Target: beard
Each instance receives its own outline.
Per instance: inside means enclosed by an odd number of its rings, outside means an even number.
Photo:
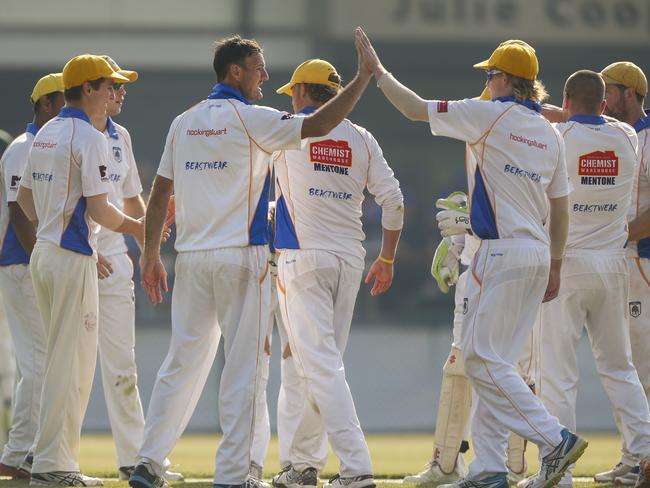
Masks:
[[[620,121],[626,121],[627,119],[628,111],[624,107],[620,106],[612,107],[607,106],[604,112],[605,115],[612,117]]]

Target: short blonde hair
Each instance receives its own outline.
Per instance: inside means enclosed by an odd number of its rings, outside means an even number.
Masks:
[[[506,73],[507,78],[510,82],[513,88],[513,94],[516,100],[520,102],[530,99],[538,103],[543,103],[549,96],[545,86],[540,80],[529,80]]]

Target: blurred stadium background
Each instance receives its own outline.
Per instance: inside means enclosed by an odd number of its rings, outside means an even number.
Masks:
[[[1,0],[0,5],[0,79],[5,98],[0,115],[0,127],[16,137],[31,118],[29,95],[36,79],[49,72],[60,71],[69,57],[86,52],[111,55],[123,68],[138,70],[141,79],[129,86],[124,112],[117,120],[130,130],[144,188],[150,188],[171,119],[208,94],[215,78],[212,69],[212,42],[235,33],[255,38],[263,44],[270,78],[264,85],[264,104],[291,111],[289,97],[274,94],[300,62],[310,57],[322,57],[334,63],[346,81],[352,78],[357,67],[352,28],[364,25],[388,69],[423,97],[449,99],[477,96],[484,86],[484,73],[472,69],[472,64],[487,58],[498,43],[509,38],[521,38],[535,46],[541,65],[540,76],[551,93],[551,103],[560,104],[564,79],[578,68],[600,69],[616,60],[631,60],[650,73],[650,1],[644,0],[113,0],[106,2],[82,0]],[[440,294],[429,274],[430,259],[440,237],[434,228],[434,202],[438,198],[465,186],[463,145],[456,141],[430,137],[427,125],[411,123],[397,113],[372,84],[350,118],[373,132],[400,180],[406,201],[406,223],[398,255],[394,286],[388,295],[373,299],[362,286],[346,358],[348,376],[364,429],[376,432],[432,431],[442,366],[451,342],[452,297]],[[156,308],[148,304],[136,280],[137,344],[141,394],[146,408],[156,372],[166,352],[169,339],[169,298]],[[584,340],[580,347],[581,375],[578,423],[580,430],[611,431],[615,428],[608,403],[596,375],[588,344]],[[221,351],[189,429],[195,431],[217,431],[217,390],[223,357]],[[107,431],[108,425],[100,382],[96,381],[85,424],[86,430]],[[370,198],[364,211],[368,256],[374,257],[379,247],[380,214]],[[276,341],[269,385],[270,410],[273,425],[279,378],[278,349]],[[165,260],[173,274],[174,252],[169,242],[165,247]]]

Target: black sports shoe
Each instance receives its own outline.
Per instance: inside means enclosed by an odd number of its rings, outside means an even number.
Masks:
[[[135,468],[129,478],[129,485],[133,488],[169,488],[169,485],[165,479],[165,478],[157,475],[150,464],[145,462],[140,462]]]

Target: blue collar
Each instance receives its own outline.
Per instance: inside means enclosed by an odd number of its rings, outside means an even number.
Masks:
[[[41,127],[34,123],[28,123],[26,128],[26,132],[30,133],[35,136],[36,136]]]
[[[646,115],[641,117],[641,118],[634,123],[633,126],[637,133],[647,128],[650,128],[650,115],[646,114]]]
[[[58,117],[67,118],[77,118],[83,120],[92,125],[92,124],[87,114],[83,111],[79,109],[72,107],[64,106],[59,113]]]
[[[316,108],[312,106],[307,106],[298,112],[301,114],[308,115],[316,111]]]
[[[505,96],[503,97],[497,97],[492,99],[492,101],[509,102],[514,102],[525,106],[531,110],[541,113],[542,109],[540,104],[529,99],[523,101],[519,101],[513,96]]]
[[[118,140],[119,137],[115,127],[115,125],[110,117],[108,117],[107,120],[106,127],[106,131],[110,137],[116,140]]]
[[[217,83],[212,89],[208,99],[236,99],[247,105],[250,105],[250,102],[246,99],[243,96],[239,91],[228,85],[221,83]]]
[[[569,118],[568,121],[574,121],[581,124],[597,125],[601,125],[606,123],[606,119],[601,116],[590,115],[578,114]]]

